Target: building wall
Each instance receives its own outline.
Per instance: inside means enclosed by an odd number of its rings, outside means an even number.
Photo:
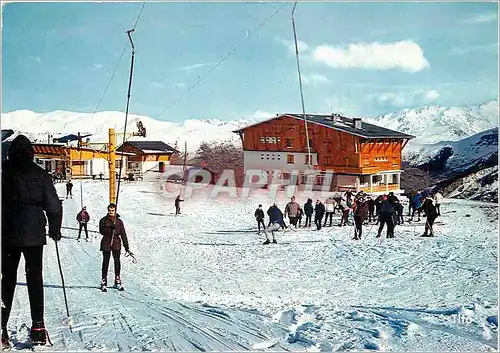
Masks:
[[[244,151],[244,170],[246,171],[250,169],[271,170],[277,169],[285,171],[302,170],[307,169],[306,157],[308,153],[294,152],[277,152],[255,151]],[[312,157],[312,165],[317,164],[317,153],[311,153]],[[289,159],[289,155],[293,156],[293,163],[288,163]]]
[[[402,141],[392,141],[384,141],[364,143],[361,144],[361,167],[377,167],[378,171],[400,170],[402,166],[401,164],[402,156]]]
[[[340,187],[352,188],[356,188],[357,184],[357,176],[349,175],[337,175],[336,178],[336,185]]]

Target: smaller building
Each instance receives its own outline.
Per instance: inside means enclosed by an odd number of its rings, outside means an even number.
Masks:
[[[167,165],[169,166],[172,155],[178,151],[162,141],[126,141],[124,144],[117,148],[117,152],[123,152],[134,154],[128,158],[127,173],[132,173],[141,175],[147,171],[153,170],[155,169],[160,172],[164,172]]]

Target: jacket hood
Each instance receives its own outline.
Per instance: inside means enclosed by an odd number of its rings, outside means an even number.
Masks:
[[[18,135],[12,142],[9,149],[8,153],[8,157],[12,162],[17,163],[25,163],[33,160],[34,156],[34,150],[32,145],[30,141],[26,136],[22,135]]]

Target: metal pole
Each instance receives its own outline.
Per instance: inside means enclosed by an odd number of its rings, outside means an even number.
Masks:
[[[299,54],[297,38],[296,31],[294,16],[294,12],[297,4],[297,0],[293,6],[292,15],[292,24],[294,36],[296,55],[297,68],[298,72],[299,84],[301,99],[302,109],[306,135],[307,152],[308,158],[308,168],[311,169],[311,165],[312,161],[310,148],[308,128],[307,119],[305,111],[305,107],[303,93],[301,74],[300,67],[299,58]]]

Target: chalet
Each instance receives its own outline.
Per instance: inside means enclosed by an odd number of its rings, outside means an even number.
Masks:
[[[345,117],[337,114],[327,115],[306,115],[306,119],[300,114],[290,114],[286,113],[232,132],[239,134],[242,141],[244,153],[244,171],[253,170],[266,170],[269,176],[275,170],[281,170],[281,178],[288,184],[305,184],[310,171],[316,171],[315,187],[322,187],[326,173],[333,173],[330,189],[341,191],[349,189],[362,190],[366,192],[400,191],[400,176],[402,172],[402,150],[413,136],[388,129],[364,122],[359,118]],[[306,125],[309,139],[309,154],[306,138]]]
[[[173,154],[178,151],[162,141],[127,141],[121,146],[117,148],[117,151],[122,151],[135,154],[128,158],[127,168],[129,172],[140,174],[153,169],[158,168],[158,171],[164,172],[166,165],[170,164],[170,160]]]
[[[68,178],[73,177],[89,177],[93,175],[97,176],[101,173],[105,179],[109,177],[108,162],[108,152],[104,150],[97,150],[92,148],[84,147],[79,148],[72,145],[51,143],[44,144],[38,143],[33,144],[35,155],[35,162],[49,172],[65,174]],[[117,152],[115,162],[116,172],[119,173],[119,167],[122,157],[122,153]],[[123,153],[123,159],[125,163],[133,154],[129,153]],[[122,170],[122,178],[126,175],[127,170]]]

